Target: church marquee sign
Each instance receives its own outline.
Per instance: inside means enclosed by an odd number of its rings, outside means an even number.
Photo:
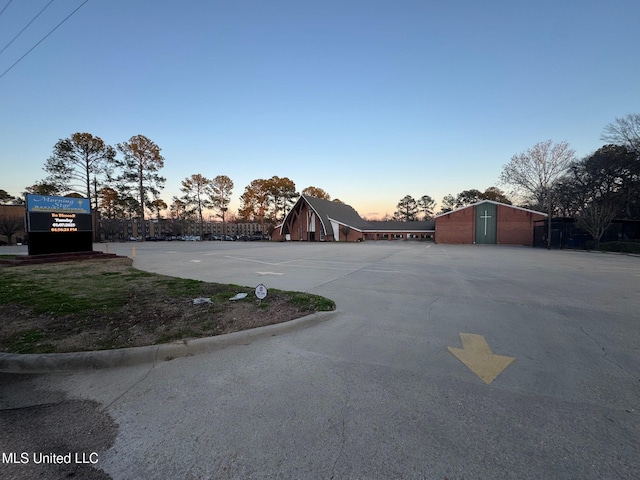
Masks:
[[[27,229],[29,237],[29,255],[34,255],[71,252],[92,251],[93,226],[90,200],[86,198],[65,197],[27,194],[26,199],[26,213]]]
[[[88,232],[92,232],[92,224],[90,204],[89,199],[83,198],[78,198],[36,195],[27,195],[27,225],[29,233],[65,233]]]

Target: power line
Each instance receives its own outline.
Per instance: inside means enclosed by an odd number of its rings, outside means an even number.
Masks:
[[[14,0],[9,0],[7,4],[5,6],[0,12],[0,15],[2,15],[7,8],[12,2]]]
[[[13,64],[0,75],[0,79],[14,67],[38,46],[64,23],[83,6],[90,0],[86,0],[74,10],[57,25],[39,41],[21,57]]]
[[[41,13],[43,13],[46,8],[53,3],[54,0],[50,0],[50,1],[32,20],[14,37],[1,51],[0,49],[0,54],[6,50],[24,31],[39,17]]]

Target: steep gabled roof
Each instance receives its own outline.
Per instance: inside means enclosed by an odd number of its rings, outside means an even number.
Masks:
[[[347,226],[362,232],[422,231],[434,231],[435,227],[435,221],[408,222],[386,221],[367,221],[360,217],[357,211],[348,205],[318,198],[302,194],[281,225],[281,228],[287,222],[287,218],[296,210],[301,202],[308,204],[311,209],[316,213],[323,226],[324,232],[328,235],[335,235],[333,228],[332,222]]]
[[[324,227],[326,235],[334,235],[333,229],[331,223],[331,219],[341,224],[346,225],[360,231],[366,230],[369,225],[366,221],[362,219],[355,209],[348,205],[318,198],[307,195],[302,195],[299,201],[306,201],[309,205],[316,213],[320,219]]]
[[[452,210],[448,212],[441,213],[435,216],[437,218],[442,217],[462,210],[486,203],[490,203],[492,204],[506,207],[542,215],[547,216],[545,213],[537,211],[503,203],[490,200],[481,200],[481,201]]]

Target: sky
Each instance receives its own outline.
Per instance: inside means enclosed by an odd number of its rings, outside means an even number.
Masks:
[[[85,0],[54,0],[16,40],[4,48],[51,0],[0,0],[0,59],[0,188],[15,196],[47,175],[42,168],[57,141],[78,132],[89,132],[113,146],[141,133],[161,147],[166,166],[160,172],[167,180],[161,196],[167,203],[180,194],[180,181],[198,172],[208,178],[226,174],[235,183],[231,210],[239,207],[239,198],[252,180],[277,176],[293,179],[298,191],[313,185],[350,205],[368,219],[394,213],[401,197],[429,195],[439,203],[443,196],[474,188],[483,190],[498,183],[501,170],[511,157],[544,140],[567,141],[581,158],[601,147],[603,127],[617,118],[640,111],[640,34],[637,27],[640,5],[637,0],[440,1],[264,0],[90,0],[18,63],[12,66]]]

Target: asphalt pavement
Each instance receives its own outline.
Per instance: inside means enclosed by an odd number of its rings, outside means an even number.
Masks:
[[[253,338],[196,355],[113,368],[41,375],[0,375],[0,450],[10,478],[57,478],[74,472],[77,478],[150,479],[264,478],[373,479],[640,479],[640,257],[569,251],[548,251],[523,247],[434,245],[427,242],[378,241],[353,244],[190,242],[109,244],[109,251],[134,257],[134,266],[148,271],[209,281],[307,291],[335,299],[339,313],[331,319],[305,328]],[[76,453],[83,462],[36,464],[40,452]],[[8,462],[26,453],[26,462]]]

